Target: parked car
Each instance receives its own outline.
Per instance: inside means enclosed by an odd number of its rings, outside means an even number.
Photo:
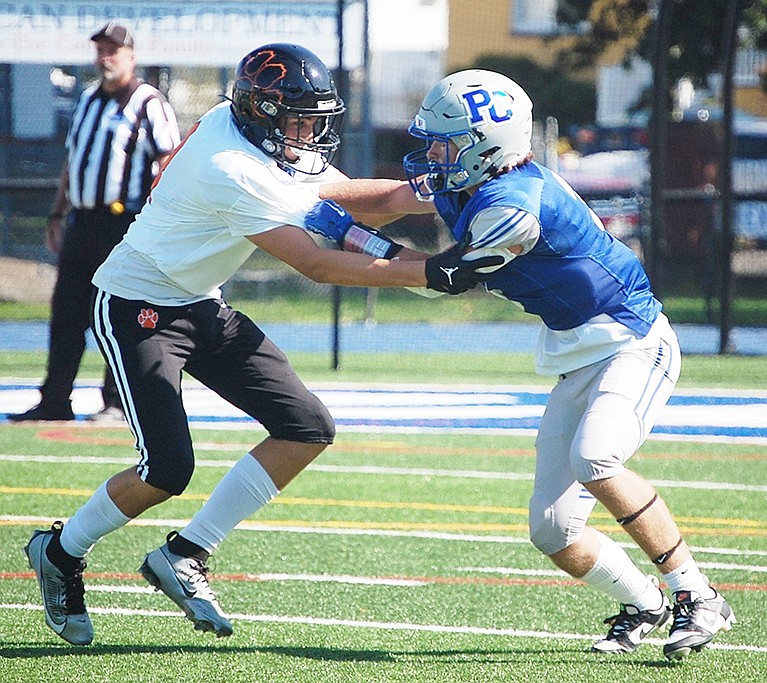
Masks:
[[[635,149],[600,152],[584,155],[569,152],[559,157],[559,173],[587,202],[609,232],[632,248],[641,258],[643,254],[643,243],[648,231],[645,208],[649,184],[649,160],[647,149]]]
[[[626,126],[614,129],[593,127],[577,130],[574,138],[581,153],[566,153],[559,158],[559,172],[589,203],[609,231],[633,247],[640,246],[649,230],[646,218],[649,194],[649,154],[644,145],[647,139],[640,128]],[[733,227],[737,244],[750,248],[767,248],[767,121],[739,111],[734,118],[734,154],[732,164],[732,179],[735,198]],[[679,189],[687,187],[698,190],[708,181],[700,172],[708,161],[718,167],[721,141],[721,129],[716,127],[722,111],[705,109],[687,112],[680,122],[673,124],[677,140],[684,131],[684,155],[671,155],[668,170],[673,178],[672,188]],[[690,247],[696,240],[688,236],[680,238],[682,247]],[[682,228],[682,221],[673,221],[676,228]],[[625,145],[625,149],[614,149],[618,145]],[[709,159],[702,159],[702,155],[710,155]]]

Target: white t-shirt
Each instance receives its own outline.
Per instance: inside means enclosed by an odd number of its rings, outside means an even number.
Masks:
[[[178,149],[162,173],[148,200],[120,243],[95,273],[93,282],[97,287],[122,298],[144,300],[160,305],[181,305],[219,296],[221,285],[229,279],[256,248],[247,238],[283,225],[303,226],[306,211],[318,201],[319,184],[338,171],[331,167],[322,175],[290,174],[244,138],[237,128],[226,101],[203,116]]]
[[[556,375],[570,372],[605,359],[622,351],[645,349],[657,349],[662,339],[667,339],[675,335],[665,315],[661,312],[656,319],[647,335],[640,337],[632,330],[604,314],[597,316],[580,326],[569,330],[557,331],[541,325],[535,351],[535,368],[537,373],[543,375]]]

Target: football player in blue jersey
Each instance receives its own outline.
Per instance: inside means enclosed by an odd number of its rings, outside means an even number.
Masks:
[[[543,320],[536,350],[536,371],[557,377],[537,433],[535,482],[528,512],[531,542],[562,569],[620,603],[618,613],[604,621],[610,625],[607,635],[593,645],[594,652],[631,653],[652,632],[671,625],[663,650],[668,659],[677,660],[706,646],[720,630],[729,630],[735,619],[732,609],[701,572],[666,505],[650,483],[626,467],[627,462],[647,438],[658,413],[672,393],[681,369],[678,342],[636,254],[606,231],[597,216],[560,176],[535,162],[531,151],[532,101],[518,84],[499,73],[467,69],[444,78],[429,91],[408,131],[425,144],[403,159],[408,181],[366,179],[323,185],[319,195],[325,200],[308,213],[306,226],[346,247],[354,213],[438,213],[459,243],[469,235],[476,254],[500,254],[506,263],[483,283],[489,292],[520,305]],[[673,597],[670,602],[654,575],[647,576],[615,541],[586,522],[599,500],[653,562]],[[340,206],[349,213],[344,220],[326,220]]]

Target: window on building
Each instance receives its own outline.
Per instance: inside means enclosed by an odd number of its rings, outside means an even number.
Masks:
[[[511,0],[511,6],[509,15],[511,20],[510,33],[515,34],[551,34],[557,31],[556,11],[557,7],[557,0]]]

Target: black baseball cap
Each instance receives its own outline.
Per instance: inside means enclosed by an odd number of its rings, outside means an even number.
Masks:
[[[105,38],[110,40],[121,46],[125,46],[130,48],[134,48],[134,40],[132,35],[128,29],[124,26],[115,21],[110,21],[91,36],[91,41],[97,41],[100,39]]]

